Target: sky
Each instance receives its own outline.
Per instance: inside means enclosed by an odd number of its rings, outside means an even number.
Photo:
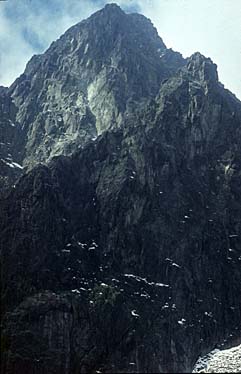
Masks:
[[[241,100],[241,0],[115,0],[126,12],[139,12],[151,19],[167,47],[181,52],[185,58],[198,51],[210,58],[217,64],[220,81]],[[0,85],[9,86],[24,70],[26,64],[32,55],[44,52],[51,42],[55,40],[71,26],[92,14],[106,4],[114,1],[97,0],[0,0]]]

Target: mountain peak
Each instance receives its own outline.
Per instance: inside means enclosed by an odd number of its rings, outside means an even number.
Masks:
[[[54,156],[61,154],[69,155],[82,145],[108,129],[120,126],[127,113],[130,114],[133,102],[134,108],[156,96],[163,80],[171,76],[176,69],[182,65],[183,59],[167,49],[150,19],[137,13],[127,14],[116,3],[110,3],[87,19],[73,26],[62,35],[57,41],[53,42],[45,53],[33,57],[27,65],[24,73],[10,88],[10,93],[14,98],[16,105],[24,109],[19,110],[17,120],[22,124],[27,135],[30,130],[31,137],[26,136],[26,150],[23,164],[30,167],[37,162],[46,162]],[[69,135],[63,139],[63,134]]]
[[[103,9],[103,10],[114,11],[119,11],[123,12],[120,6],[115,3],[110,3],[106,4],[104,8]]]
[[[214,81],[212,82],[218,81],[217,65],[209,58],[206,57],[199,52],[196,52],[188,59],[187,68],[190,73],[195,77],[201,80],[210,81]]]
[[[115,3],[107,3],[104,8],[102,8],[91,16],[90,18],[94,18],[99,16],[100,15],[107,15],[108,17],[115,16],[123,16],[127,14],[122,10],[122,9],[120,6]]]

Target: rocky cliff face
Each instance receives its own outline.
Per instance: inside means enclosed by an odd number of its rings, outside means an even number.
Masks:
[[[22,152],[22,161],[27,167],[31,167],[38,162],[46,162],[54,156],[62,154],[69,155],[80,147],[106,130],[120,126],[124,116],[135,110],[147,100],[156,95],[162,80],[168,77],[179,67],[184,64],[184,59],[179,54],[167,49],[149,20],[138,14],[125,14],[116,4],[111,4],[87,19],[69,29],[60,39],[53,43],[43,55],[34,56],[28,64],[23,75],[10,87],[9,92],[18,110],[16,117],[25,136],[25,142]]]
[[[240,339],[241,231],[240,220],[241,150],[241,103],[219,83],[215,64],[197,52],[186,61],[165,47],[148,20],[139,15],[125,15],[116,5],[111,5],[71,29],[43,55],[32,59],[23,75],[8,91],[17,107],[16,118],[26,138],[24,162],[28,167],[40,160],[46,161],[56,153],[64,153],[44,165],[39,165],[23,176],[12,191],[2,200],[0,212],[2,285],[2,369],[4,373],[27,373],[152,372],[190,372],[199,356],[222,344],[231,344]],[[61,121],[55,121],[56,132],[47,134],[47,118],[40,101],[48,104],[50,118],[61,115]],[[104,28],[102,36],[90,32],[97,24]],[[77,103],[87,111],[74,116]],[[64,76],[66,58],[72,68]],[[64,140],[57,152],[55,146],[63,134]],[[102,44],[107,36],[113,39],[113,44]],[[44,139],[50,139],[50,154],[46,153],[47,145]],[[30,109],[33,96],[36,114]],[[59,104],[58,110],[53,110],[52,103]],[[73,84],[66,78],[69,73]]]
[[[17,109],[12,100],[6,88],[0,86],[0,191],[8,187],[16,181],[16,180],[22,173],[23,168],[19,163],[21,159],[21,154],[20,150],[22,145],[22,137],[21,130],[16,122],[16,117]]]

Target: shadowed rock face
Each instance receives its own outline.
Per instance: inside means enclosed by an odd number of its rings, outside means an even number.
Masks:
[[[32,118],[22,129],[30,134],[31,123],[36,123],[25,147],[25,162],[30,165],[41,159],[37,151],[43,149],[34,131],[46,132],[28,110],[28,84],[42,92],[49,73],[52,92],[57,92],[57,82],[63,82],[59,67],[70,54],[65,38],[74,38],[70,74],[74,75],[74,67],[78,57],[85,68],[79,84],[86,85],[83,95],[95,89],[96,99],[91,102],[90,95],[85,105],[93,122],[86,127],[95,131],[90,136],[101,134],[93,141],[81,140],[82,148],[69,157],[63,155],[55,158],[46,165],[39,165],[22,177],[15,187],[1,202],[0,212],[2,284],[2,369],[4,373],[27,373],[154,372],[190,372],[197,358],[220,344],[229,344],[240,339],[241,231],[240,221],[241,149],[241,103],[218,82],[216,65],[197,52],[183,64],[180,56],[165,48],[149,21],[139,15],[126,15],[116,5],[110,5],[87,20],[73,27],[42,56],[33,58],[23,75],[9,90],[19,111],[17,117],[20,124],[27,114]],[[114,61],[120,72],[104,76],[107,88],[97,82],[109,71],[108,61]],[[59,48],[58,62],[48,71],[54,48]],[[104,115],[105,101],[121,115]],[[65,122],[59,127],[66,137],[73,120],[70,115],[69,126]],[[96,28],[106,27],[103,37],[89,33]],[[30,142],[34,140],[36,158],[31,156]],[[113,44],[103,45],[106,35],[113,38]],[[74,84],[70,91],[75,95],[79,94],[78,86]],[[138,77],[138,69],[132,72],[137,60],[141,70]],[[119,55],[117,39],[125,52]],[[46,74],[41,82],[36,77],[42,72]],[[141,54],[140,39],[145,47],[145,53]],[[93,55],[101,52],[102,63]],[[90,61],[92,67],[89,72],[85,58]],[[140,78],[143,70],[147,72],[144,80]],[[72,132],[79,136],[80,126]],[[122,99],[124,103],[122,110],[118,108]],[[158,59],[154,55],[160,48]],[[118,78],[122,83],[118,91]],[[24,104],[20,103],[25,94]]]

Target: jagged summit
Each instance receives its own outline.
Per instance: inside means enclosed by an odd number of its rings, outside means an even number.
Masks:
[[[118,4],[114,3],[107,3],[103,9],[100,11],[104,12],[102,11],[115,12],[120,12],[124,13],[124,12]]]
[[[188,71],[192,73],[192,75],[202,81],[206,80],[207,81],[218,82],[218,79],[217,66],[211,59],[206,57],[199,52],[195,52],[187,61],[187,67]]]
[[[22,129],[26,144],[22,158],[22,164],[29,168],[38,162],[46,162],[56,155],[63,154],[69,155],[83,145],[110,128],[120,127],[124,118],[157,94],[162,81],[170,76],[180,67],[184,64],[184,59],[178,54],[167,49],[151,22],[143,16],[125,13],[116,4],[110,4],[94,14],[86,20],[79,23],[68,30],[41,55],[34,56],[27,65],[24,74],[13,83],[9,90],[15,104],[19,108],[16,119]]]

